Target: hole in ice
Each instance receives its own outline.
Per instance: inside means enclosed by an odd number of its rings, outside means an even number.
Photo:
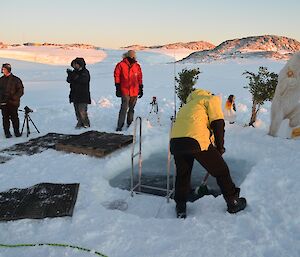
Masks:
[[[167,181],[167,153],[163,152],[159,152],[151,155],[147,159],[143,160],[142,165],[142,184],[144,185],[166,189]],[[240,159],[224,158],[229,167],[232,178],[237,187],[241,185],[245,179],[247,175],[251,170],[254,165],[248,161]],[[112,187],[116,187],[127,190],[130,190],[130,180],[131,168],[125,170],[115,177],[110,180],[110,184]],[[191,185],[192,189],[194,189],[200,185],[207,171],[195,160],[192,172]],[[221,193],[219,188],[214,177],[209,176],[207,185],[208,185],[209,192],[205,194],[211,194],[215,196],[220,195]],[[166,193],[162,191],[151,189],[142,188],[141,190],[142,192],[165,197]],[[171,165],[170,188],[172,188],[173,183],[173,179],[174,165],[172,160]],[[134,169],[136,175],[135,178],[135,183],[137,182],[138,166],[136,163]],[[197,199],[190,199],[191,202]]]

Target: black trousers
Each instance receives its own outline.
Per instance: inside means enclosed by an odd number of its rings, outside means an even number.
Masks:
[[[229,169],[226,163],[216,148],[210,145],[207,151],[201,151],[193,153],[185,154],[174,154],[174,156],[176,167],[175,199],[176,203],[185,202],[187,201],[187,197],[190,191],[190,187],[191,173],[193,165],[195,159],[207,170],[209,174],[216,178],[217,183],[219,186],[224,197],[230,197],[234,195],[236,191],[236,188],[231,178]]]
[[[2,113],[3,127],[5,135],[10,133],[10,120],[12,121],[13,129],[14,129],[14,133],[17,134],[19,133],[19,128],[20,124],[18,114],[18,107],[17,106],[7,105],[6,105],[1,108]]]

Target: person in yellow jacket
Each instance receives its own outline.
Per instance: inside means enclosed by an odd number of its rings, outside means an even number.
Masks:
[[[242,210],[246,207],[246,199],[239,197],[240,189],[236,187],[231,178],[229,169],[221,154],[225,153],[224,142],[224,135],[225,129],[224,116],[222,110],[220,98],[205,90],[199,89],[195,89],[188,97],[185,105],[182,106],[177,115],[176,120],[172,126],[170,144],[170,151],[174,156],[176,167],[175,197],[177,218],[186,218],[186,203],[188,194],[190,190],[190,181],[194,158],[216,179],[224,198],[227,203],[227,211],[230,213],[235,213]]]

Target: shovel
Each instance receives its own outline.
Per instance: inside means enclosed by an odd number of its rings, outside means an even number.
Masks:
[[[201,185],[197,187],[196,186],[195,192],[196,196],[197,194],[199,198],[204,197],[202,196],[210,194],[210,192],[207,185],[209,175],[208,171],[202,181]]]
[[[207,182],[209,175],[209,173],[206,173],[206,174],[202,181],[200,186],[196,187],[195,189],[191,191],[188,197],[188,201],[191,202],[193,202],[206,195],[208,195],[212,194],[210,190],[208,189]]]

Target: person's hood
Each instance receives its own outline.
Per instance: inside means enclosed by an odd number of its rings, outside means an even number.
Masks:
[[[210,91],[202,89],[195,89],[195,90],[191,92],[187,98],[186,102],[189,102],[198,98],[201,98],[205,96],[212,96],[212,93]]]
[[[85,58],[77,57],[78,58],[74,59],[74,63],[75,62],[80,65],[81,68],[85,68],[86,64],[85,60],[83,59]]]
[[[126,59],[122,59],[128,64],[133,65],[135,63],[137,63],[137,60],[133,58],[129,57],[124,58]]]

